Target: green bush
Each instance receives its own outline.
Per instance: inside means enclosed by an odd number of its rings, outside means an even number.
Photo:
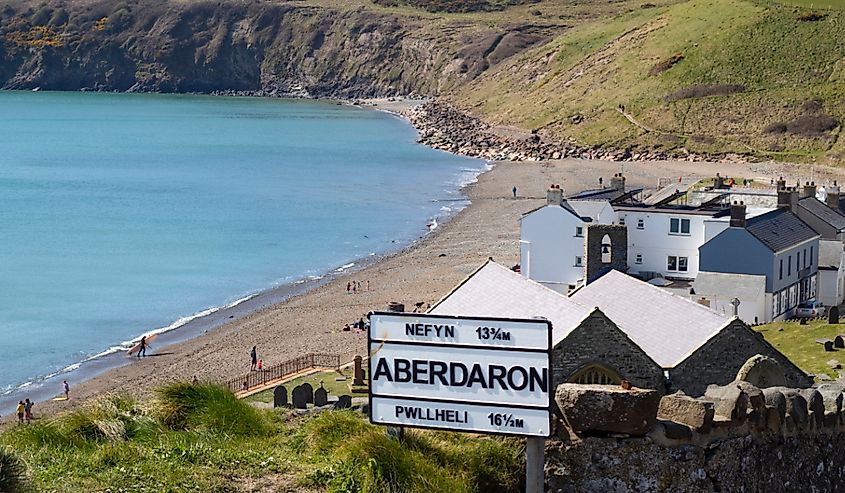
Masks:
[[[21,493],[28,490],[26,478],[26,468],[23,462],[10,452],[4,448],[0,448],[0,492],[9,493]]]
[[[175,383],[156,390],[157,394],[152,410],[153,415],[165,426],[173,430],[189,430],[187,429],[213,431],[237,435],[253,435],[262,434],[267,431],[267,423],[257,409],[240,400],[228,389],[218,385],[203,383],[196,384],[184,383]]]

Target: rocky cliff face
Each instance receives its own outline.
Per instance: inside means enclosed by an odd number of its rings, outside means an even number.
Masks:
[[[30,2],[0,6],[0,86],[9,89],[94,90],[172,92],[212,92],[346,97],[385,96],[403,94],[437,95],[469,78],[477,76],[504,54],[512,54],[545,41],[558,27],[521,25],[502,27],[395,14],[361,8],[325,7],[305,2],[155,2],[151,0],[98,1],[90,2],[55,1],[38,5]]]

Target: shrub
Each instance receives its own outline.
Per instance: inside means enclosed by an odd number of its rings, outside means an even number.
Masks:
[[[26,468],[23,462],[19,459],[10,451],[0,447],[0,492],[9,493],[20,493],[28,491],[28,487],[26,477]]]
[[[745,91],[745,86],[741,85],[723,84],[698,84],[685,88],[681,89],[667,96],[667,101],[676,101],[686,99],[698,98],[712,96],[725,96]]]
[[[262,415],[254,407],[239,399],[228,389],[218,385],[203,383],[196,384],[184,383],[175,383],[158,389],[152,411],[155,417],[166,427],[176,430],[192,429],[228,433],[238,435],[254,435],[264,433],[267,427]]]
[[[663,72],[667,70],[684,59],[684,54],[679,52],[679,53],[674,54],[667,59],[660,62],[654,65],[649,71],[649,75],[653,76]]]
[[[810,11],[806,11],[801,13],[797,17],[797,21],[810,22],[814,22],[823,20],[827,15],[816,12]]]
[[[69,439],[120,441],[133,437],[154,425],[149,418],[143,415],[135,400],[128,396],[115,394],[106,396],[93,401],[78,409],[59,416],[54,422],[55,426]]]
[[[782,122],[774,122],[774,123],[767,125],[763,130],[764,133],[771,134],[784,134],[787,130],[787,125]]]
[[[787,132],[805,137],[816,137],[821,136],[834,129],[838,126],[838,121],[834,118],[825,114],[818,115],[804,115],[799,117],[787,124]]]

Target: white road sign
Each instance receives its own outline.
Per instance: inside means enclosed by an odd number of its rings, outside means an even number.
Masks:
[[[550,435],[550,409],[553,385],[550,365],[551,323],[545,320],[531,320],[455,317],[397,313],[372,313],[370,317],[369,345],[370,349],[370,418],[373,423],[528,436],[545,437]]]

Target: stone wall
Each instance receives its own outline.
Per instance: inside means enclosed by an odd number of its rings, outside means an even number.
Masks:
[[[586,226],[585,241],[584,265],[585,271],[585,279],[588,284],[613,269],[623,272],[627,271],[628,266],[627,255],[628,246],[627,227],[620,225],[591,224]],[[610,251],[610,262],[606,263],[602,260],[604,247]],[[602,243],[605,236],[610,241],[609,245]]]
[[[592,364],[598,364],[612,370],[639,387],[662,390],[664,379],[662,369],[620,329],[597,308],[586,320],[563,340],[554,347],[552,358],[554,385],[565,382],[578,371]]]
[[[708,492],[843,492],[845,476],[845,413],[842,409],[844,384],[827,384],[815,389],[770,388],[762,390],[740,380],[726,386],[710,386],[703,397],[695,399],[679,393],[663,396],[658,405],[644,394],[652,391],[636,389],[626,391],[616,387],[562,385],[558,387],[556,399],[563,416],[559,423],[557,436],[546,442],[546,491],[558,493],[655,492],[703,493]],[[597,408],[619,409],[617,416]],[[620,422],[629,424],[631,433],[626,434]],[[642,423],[650,424],[650,431],[642,432]],[[596,410],[575,407],[595,405]]]
[[[774,359],[782,369],[787,379],[788,385],[796,387],[810,387],[812,380],[779,352],[762,339],[760,335],[749,328],[738,319],[670,371],[672,387],[669,391],[681,390],[690,395],[701,395],[709,384],[724,385],[734,380],[739,370],[748,359],[758,354]]]

